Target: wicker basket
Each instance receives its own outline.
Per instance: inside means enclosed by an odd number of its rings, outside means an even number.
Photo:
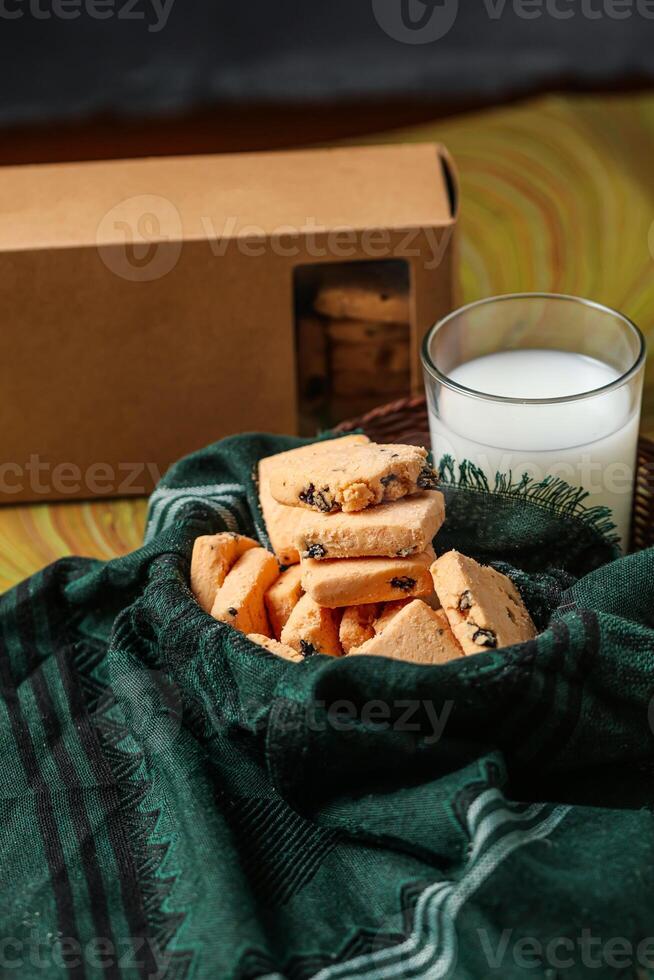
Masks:
[[[424,396],[397,401],[377,408],[363,416],[342,423],[334,430],[343,433],[359,428],[363,429],[369,437],[375,441],[385,443],[400,442],[428,446],[430,442],[426,402]],[[631,551],[635,551],[654,546],[654,442],[643,438],[639,444],[638,465],[632,531]]]

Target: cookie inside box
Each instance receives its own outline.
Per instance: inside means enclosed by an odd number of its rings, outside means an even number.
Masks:
[[[411,381],[410,350],[410,277],[408,263],[400,260],[311,265],[299,267],[295,274],[295,317],[300,433],[309,436],[323,428],[330,427],[347,418],[364,413],[382,403],[409,396]]]

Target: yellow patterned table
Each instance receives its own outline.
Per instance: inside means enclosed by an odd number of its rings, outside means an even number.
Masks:
[[[654,342],[654,96],[620,97],[548,97],[507,109],[466,116],[404,132],[379,136],[376,141],[439,139],[448,145],[460,169],[462,197],[462,299],[467,302],[483,296],[514,291],[546,290],[588,296],[618,308],[631,316]],[[71,553],[108,558],[139,546],[145,521],[145,500],[0,508],[0,591],[53,560]],[[654,435],[654,363],[651,359],[648,372],[643,430]]]

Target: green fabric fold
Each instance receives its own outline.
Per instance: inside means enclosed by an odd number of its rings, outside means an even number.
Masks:
[[[536,640],[436,668],[377,658],[311,658],[298,665],[277,659],[199,609],[188,587],[193,538],[228,527],[266,540],[254,478],[257,460],[299,441],[253,434],[225,440],[176,464],[152,496],[144,548],[110,563],[66,558],[0,598],[0,907],[2,968],[19,976],[253,978],[530,977],[633,977],[654,974],[651,914],[654,904],[654,844],[650,774],[654,760],[654,550],[618,559],[608,529],[558,492],[546,500],[449,481],[445,488],[449,517],[434,543],[439,551],[454,546],[511,574],[541,631]]]

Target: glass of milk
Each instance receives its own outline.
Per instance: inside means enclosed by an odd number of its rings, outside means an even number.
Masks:
[[[596,303],[569,296],[550,294],[514,294],[483,300],[460,309],[436,324],[425,338],[422,354],[433,452],[436,463],[447,453],[458,465],[467,459],[483,470],[493,488],[497,472],[509,476],[517,484],[525,473],[535,483],[552,476],[589,493],[582,506],[609,508],[624,550],[628,546],[645,360],[645,341],[639,330],[627,317]]]

